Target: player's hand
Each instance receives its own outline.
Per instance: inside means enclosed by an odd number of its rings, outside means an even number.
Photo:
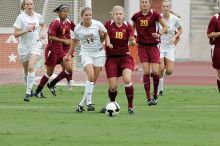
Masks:
[[[153,38],[158,39],[160,38],[160,34],[156,33],[152,33]]]
[[[106,46],[108,46],[111,50],[113,47],[113,45],[111,43],[107,43]]]
[[[131,46],[135,46],[136,44],[136,42],[134,36],[130,36],[132,37],[129,37],[129,45]]]
[[[30,32],[34,32],[35,28],[35,25],[30,25],[32,26],[28,27],[27,31]]]
[[[63,62],[70,61],[71,60],[71,56],[68,52],[66,55],[66,56],[63,57]]]
[[[175,43],[176,39],[174,37],[170,40],[170,44],[173,45]]]

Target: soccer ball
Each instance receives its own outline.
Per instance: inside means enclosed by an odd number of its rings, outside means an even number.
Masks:
[[[120,111],[120,107],[118,103],[114,102],[109,102],[106,107],[106,112],[105,110],[106,115],[108,115],[110,117],[117,116],[118,115]]]

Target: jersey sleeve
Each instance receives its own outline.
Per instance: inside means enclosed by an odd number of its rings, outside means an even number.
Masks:
[[[78,25],[77,25],[74,30],[73,33],[74,40],[75,39],[80,40],[78,32],[78,27],[79,29]]]
[[[128,23],[128,31],[129,37],[135,36],[134,35],[134,31],[131,25]]]
[[[131,19],[133,22],[136,22],[137,19],[136,14],[134,14]]]
[[[183,25],[182,24],[182,22],[181,21],[177,16],[176,19],[175,27],[178,28]]]
[[[19,16],[18,16],[14,24],[13,23],[13,27],[20,29],[22,29],[22,18]]]
[[[154,11],[154,14],[156,18],[156,21],[160,22],[158,21],[163,18],[162,17],[159,13],[158,13]]]
[[[98,24],[101,30],[105,32],[107,32],[107,31],[104,25],[100,22],[98,22]]]
[[[213,16],[210,21],[208,26],[207,33],[208,34],[209,34],[213,32],[215,32],[216,23],[216,19],[215,16]]]
[[[57,21],[53,21],[50,26],[48,30],[48,35],[56,36],[57,34],[57,30],[59,26],[59,22]]]

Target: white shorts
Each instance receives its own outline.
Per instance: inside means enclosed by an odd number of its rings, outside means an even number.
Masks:
[[[31,55],[34,54],[39,56],[43,51],[42,46],[42,44],[40,43],[38,43],[34,45],[31,45],[23,47],[18,47],[18,50],[19,58],[21,62],[25,62],[29,60]]]
[[[160,58],[166,58],[172,61],[175,61],[175,46],[173,45],[168,45],[170,46],[167,46],[163,47],[165,46],[160,46]]]
[[[96,67],[103,67],[105,63],[106,57],[105,56],[93,57],[86,55],[82,55],[81,58],[82,64],[85,69],[85,67],[86,65],[91,64],[92,64]]]

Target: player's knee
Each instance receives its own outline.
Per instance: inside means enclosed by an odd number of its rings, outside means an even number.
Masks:
[[[95,82],[95,77],[93,76],[88,76],[88,81],[93,82]]]
[[[166,70],[165,74],[169,76],[170,75],[174,72],[171,70]]]
[[[28,72],[34,72],[34,67],[33,66],[29,66],[28,68]]]

